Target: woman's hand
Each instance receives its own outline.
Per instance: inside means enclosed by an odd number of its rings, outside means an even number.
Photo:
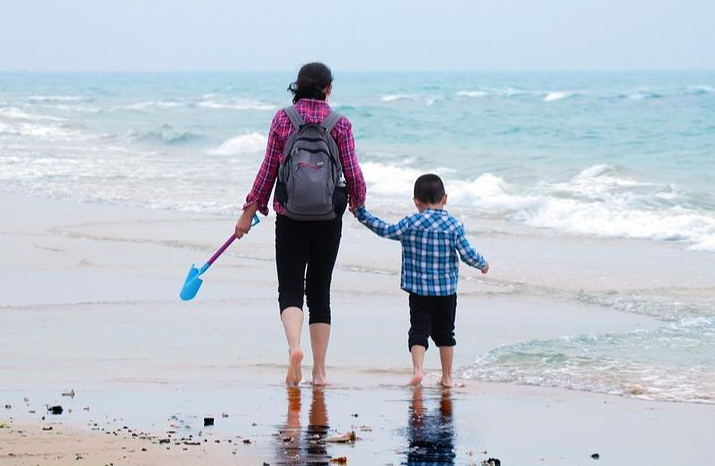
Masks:
[[[234,234],[239,239],[248,234],[252,226],[253,217],[257,209],[257,204],[252,204],[252,205],[243,210],[242,214],[237,221]]]
[[[363,207],[364,207],[364,204],[359,206],[353,206],[351,203],[349,206],[349,210],[355,217],[356,215],[357,210],[358,210]]]

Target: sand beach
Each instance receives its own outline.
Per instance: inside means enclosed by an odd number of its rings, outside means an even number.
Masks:
[[[488,220],[470,227],[480,248],[490,253],[494,273],[485,279],[466,269],[460,287],[455,365],[460,386],[446,392],[436,387],[440,367],[435,351],[428,352],[426,382],[421,390],[403,387],[409,373],[406,296],[399,289],[399,246],[370,236],[354,219],[346,217],[343,244],[333,285],[334,328],[328,362],[330,387],[314,390],[307,379],[298,389],[282,385],[286,351],[277,309],[275,268],[272,259],[273,220],[270,216],[219,260],[194,302],[181,302],[177,296],[189,265],[204,260],[233,228],[233,217],[123,207],[34,198],[0,193],[0,263],[4,277],[0,285],[0,465],[50,464],[325,464],[345,458],[348,464],[477,464],[494,457],[506,464],[708,465],[715,459],[715,448],[710,441],[715,405],[647,400],[636,389],[625,395],[471,380],[468,374],[476,356],[502,346],[573,335],[649,332],[663,324],[658,319],[573,299],[573,294],[602,289],[638,290],[659,280],[677,287],[680,276],[671,270],[688,267],[688,286],[706,286],[713,278],[708,257],[663,243],[524,234],[518,242],[499,234]],[[550,242],[551,256],[588,263],[589,272],[532,255],[526,264],[519,249]],[[631,265],[651,261],[663,273],[632,273]],[[595,242],[614,259],[604,263],[593,256]],[[48,407],[62,405],[63,414],[52,415]],[[356,440],[342,443],[341,437],[354,432]],[[203,426],[205,417],[213,418],[214,426]]]

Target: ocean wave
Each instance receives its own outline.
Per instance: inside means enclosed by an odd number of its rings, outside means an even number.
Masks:
[[[68,121],[67,119],[58,117],[27,112],[17,107],[2,107],[0,110],[0,118],[6,121],[29,121],[33,122],[38,121],[50,121],[59,122]]]
[[[558,91],[550,92],[542,99],[546,102],[551,102],[566,99],[572,97],[576,95],[576,93],[572,92]]]
[[[657,99],[662,98],[662,95],[658,93],[652,92],[636,92],[634,93],[626,95],[629,100],[636,100],[653,99]]]
[[[32,95],[27,98],[29,101],[34,102],[50,103],[57,102],[63,103],[72,102],[89,102],[93,99],[89,97],[70,95]]]
[[[403,100],[414,100],[415,98],[414,96],[407,94],[389,94],[391,95],[386,95],[381,97],[381,101],[384,102],[391,102]]]
[[[612,308],[619,311],[654,317],[664,321],[676,321],[689,317],[715,315],[715,288],[702,290],[696,289],[644,290],[627,292],[623,291],[581,291],[576,295],[576,299],[581,302]]]
[[[200,107],[215,109],[251,110],[263,110],[265,111],[278,109],[276,105],[271,104],[255,100],[247,99],[237,99],[225,101],[218,101],[214,99],[209,99],[201,101],[197,105]]]
[[[368,161],[360,164],[370,192],[380,196],[387,196],[391,197],[402,196],[410,196],[415,180],[424,172],[409,167]]]
[[[686,89],[690,92],[696,94],[708,94],[715,93],[715,87],[710,86],[706,85],[698,85],[694,86],[690,86]]]
[[[23,123],[12,127],[5,126],[0,129],[0,133],[11,136],[36,138],[40,140],[79,140],[82,135],[76,129],[59,125],[52,125],[27,123]]]
[[[69,124],[67,119],[56,117],[26,112],[16,107],[5,107],[0,109],[0,135],[12,137],[22,137],[37,138],[41,140],[65,140],[71,138],[75,138],[80,135],[77,129]]]
[[[531,226],[550,228],[569,233],[601,236],[688,242],[693,249],[715,251],[711,246],[715,238],[715,217],[712,213],[689,206],[686,199],[679,199],[671,187],[638,181],[619,174],[614,168],[606,165],[598,165],[584,170],[566,183],[542,183],[528,192],[525,196],[534,201],[527,209],[511,210],[509,219],[521,221]],[[504,184],[505,193],[513,188]],[[671,199],[663,199],[663,193]]]
[[[626,396],[651,400],[702,403],[715,403],[715,361],[711,356],[715,350],[715,317],[699,317],[686,319],[651,330],[639,330],[624,334],[581,335],[551,340],[538,340],[497,348],[480,357],[462,372],[462,378],[489,381],[507,382],[528,385],[556,387]]]
[[[212,155],[235,155],[247,153],[258,153],[265,150],[267,142],[267,138],[263,135],[259,133],[254,132],[237,136],[226,141],[219,147],[209,152]]]
[[[453,174],[436,172],[445,178],[451,204],[471,207],[480,212],[502,214],[506,220],[521,222],[537,228],[548,228],[571,234],[687,242],[693,250],[715,251],[715,216],[712,212],[695,207],[685,194],[671,186],[640,181],[627,176],[613,166],[600,164],[585,169],[567,181],[551,183],[543,182],[533,186],[517,186],[492,173],[485,173],[471,180],[455,179]],[[425,171],[410,167],[369,162],[362,165],[371,191],[380,196],[410,196],[414,180]]]
[[[485,97],[490,95],[489,92],[480,90],[475,90],[477,91],[460,91],[456,93],[457,96],[464,97],[476,98]]]
[[[186,131],[177,131],[168,125],[162,125],[159,129],[150,131],[130,131],[126,137],[127,141],[131,143],[178,145],[193,143],[203,140],[204,136]]]
[[[168,100],[169,101],[158,101],[152,100],[150,101],[146,101],[138,102],[130,104],[120,107],[120,109],[127,110],[135,110],[158,109],[167,109],[176,108],[184,106],[184,104],[180,102]]]

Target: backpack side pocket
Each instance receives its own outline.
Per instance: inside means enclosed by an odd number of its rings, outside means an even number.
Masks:
[[[278,180],[276,184],[274,196],[275,200],[282,206],[285,207],[288,198],[287,187],[285,182]]]
[[[343,185],[341,186],[339,185],[335,187],[333,194],[333,201],[334,211],[338,216],[342,215],[345,211],[347,207],[348,201],[348,196],[347,187]]]

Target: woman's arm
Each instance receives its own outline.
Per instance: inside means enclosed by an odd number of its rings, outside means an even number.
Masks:
[[[264,215],[268,215],[268,204],[273,187],[278,174],[278,170],[280,165],[280,156],[282,155],[284,147],[284,141],[279,137],[278,128],[280,117],[280,111],[273,119],[269,133],[265,155],[262,163],[255,179],[251,190],[247,196],[244,208],[245,209],[252,204],[257,203],[257,210]]]
[[[338,146],[341,162],[348,189],[350,206],[352,211],[365,204],[366,196],[366,185],[363,174],[359,165],[355,148],[355,142],[350,121],[345,117],[335,126],[334,133]]]
[[[240,238],[250,231],[253,216],[258,210],[264,215],[268,215],[268,204],[275,181],[277,177],[280,164],[280,157],[283,152],[284,142],[279,136],[277,129],[279,124],[280,112],[273,119],[269,133],[265,155],[255,179],[251,190],[247,196],[246,201],[243,207],[243,212],[236,225],[235,230],[236,237]]]

